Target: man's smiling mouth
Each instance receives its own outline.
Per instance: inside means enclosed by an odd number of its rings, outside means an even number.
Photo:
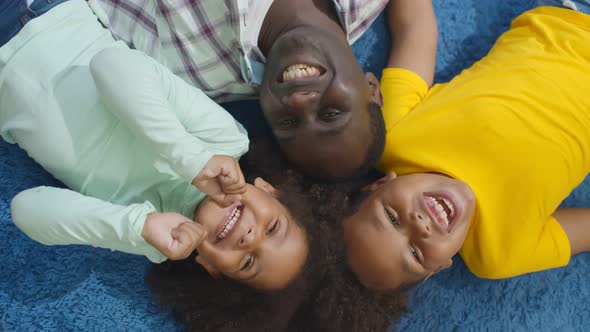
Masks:
[[[299,79],[316,78],[321,76],[326,71],[323,67],[315,65],[307,64],[296,64],[288,66],[282,73],[282,76],[279,82],[287,82]]]

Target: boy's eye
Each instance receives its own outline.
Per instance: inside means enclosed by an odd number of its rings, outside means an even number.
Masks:
[[[385,210],[386,214],[388,218],[392,224],[398,226],[399,224],[398,220],[396,219],[394,215],[387,210]]]
[[[277,232],[280,227],[280,223],[278,219],[276,220],[275,220],[271,227],[267,232],[268,235],[273,234]]]
[[[250,267],[251,267],[254,261],[254,259],[252,255],[249,255],[245,262],[244,263],[240,270],[242,271],[246,270]]]
[[[419,256],[416,249],[414,248],[413,244],[410,244],[410,249],[412,254],[419,263],[420,261]]]

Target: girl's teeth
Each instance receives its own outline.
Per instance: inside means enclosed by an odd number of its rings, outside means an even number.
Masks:
[[[241,214],[241,208],[237,207],[233,212],[228,221],[224,226],[224,227],[221,232],[216,237],[220,240],[224,238],[231,231],[238,220]]]

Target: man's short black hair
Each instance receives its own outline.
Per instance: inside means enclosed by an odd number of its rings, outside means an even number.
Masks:
[[[368,106],[368,110],[370,118],[370,134],[372,137],[370,146],[365,160],[353,177],[363,177],[372,170],[380,159],[385,147],[386,135],[385,124],[380,104],[371,101]]]

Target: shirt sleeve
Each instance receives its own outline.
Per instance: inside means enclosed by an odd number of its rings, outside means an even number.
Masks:
[[[486,234],[480,234],[479,238],[468,238],[464,244],[460,252],[466,264],[472,273],[481,278],[497,279],[514,277],[519,275],[565,266],[569,262],[571,255],[570,243],[567,235],[559,223],[554,217],[550,216],[537,231],[531,229],[516,233],[499,230]]]
[[[223,154],[238,158],[248,150],[248,138],[245,129],[228,113],[200,90],[188,84],[153,59],[140,52],[124,48],[111,48],[102,51],[93,58],[90,65],[91,71],[102,100],[115,115],[135,134],[152,147],[157,154],[167,162],[172,170],[190,183],[214,154]]]
[[[425,97],[428,91],[428,86],[422,78],[414,72],[400,68],[386,68],[383,72],[381,82],[381,89],[383,97],[383,105],[382,110],[387,131],[389,131]]]
[[[156,211],[152,203],[134,204],[126,206],[116,205],[66,189],[50,187],[36,187],[24,191],[15,196],[11,204],[11,211],[14,224],[32,239],[46,245],[89,245],[145,256],[154,263],[160,263],[168,259],[144,240],[141,234],[147,215]]]

